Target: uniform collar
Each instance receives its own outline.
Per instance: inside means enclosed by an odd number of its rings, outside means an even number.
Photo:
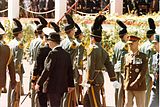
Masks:
[[[52,49],[53,51],[57,48],[62,46],[58,45],[56,46]]]
[[[129,51],[129,53],[132,57],[133,56],[139,55],[139,50],[137,50],[137,51],[133,53],[132,51]]]

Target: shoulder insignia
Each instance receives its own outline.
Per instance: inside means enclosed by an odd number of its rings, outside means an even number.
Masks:
[[[20,42],[18,45],[19,48],[22,49],[24,48],[23,43]]]
[[[92,46],[91,44],[87,50],[87,56],[90,55],[94,48],[93,44]]]
[[[77,48],[76,43],[74,41],[70,44],[70,48],[75,49]]]

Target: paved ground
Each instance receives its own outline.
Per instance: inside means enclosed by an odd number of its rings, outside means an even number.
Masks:
[[[112,84],[109,80],[107,73],[104,73],[105,79],[105,89],[106,95],[105,93],[106,99],[106,103],[107,107],[114,107],[114,89]],[[31,67],[28,62],[24,60],[24,66],[25,72],[23,82],[24,80],[24,93],[27,94],[29,90],[29,88],[27,87],[29,87],[28,83],[29,85],[29,81],[30,71]],[[1,101],[0,103],[0,107],[7,107],[7,94],[5,94],[3,93],[0,100]],[[29,97],[27,97],[27,98],[22,105],[19,106],[21,107],[31,107],[31,101]],[[22,100],[23,100],[25,96],[21,96],[21,100],[20,102],[22,102]],[[8,80],[7,83],[8,85]],[[78,106],[81,107],[83,106]]]

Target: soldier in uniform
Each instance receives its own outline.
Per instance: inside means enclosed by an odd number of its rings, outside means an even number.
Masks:
[[[129,36],[128,40],[127,44],[128,43],[129,50],[127,54],[125,55],[124,60],[124,81],[125,99],[125,103],[124,107],[133,107],[133,100],[135,97],[136,103],[136,107],[145,107],[145,96],[146,84],[146,80],[145,76],[148,68],[148,59],[146,55],[138,50],[138,47],[140,38],[136,36]]]
[[[152,42],[154,43],[155,51],[156,49],[156,54],[153,55],[153,59],[152,62],[153,60],[152,66],[154,70],[153,73],[154,74],[153,79],[153,86],[152,87],[150,100],[149,107],[159,107],[159,73],[160,67],[159,69],[160,64],[159,59],[160,61],[159,55],[160,57],[160,47],[159,49],[160,45],[160,35],[159,34],[155,34],[154,36],[154,40]]]
[[[72,65],[70,55],[70,54],[63,49],[62,48],[59,44],[60,44],[60,35],[57,33],[53,32],[49,34],[48,41],[49,46],[52,50],[49,53],[45,61],[45,65],[42,74],[38,80],[36,86],[35,85],[36,90],[39,90],[39,87],[43,85],[46,80],[48,82],[47,89],[47,93],[50,106],[51,107],[60,107],[60,101],[65,91],[69,93],[73,90],[74,90],[73,72]]]
[[[156,27],[154,23],[154,20],[151,18],[149,18],[148,21],[150,29],[147,31],[146,35],[148,39],[141,45],[140,50],[142,52],[146,54],[148,58],[148,70],[146,74],[146,82],[147,86],[146,97],[145,107],[148,107],[149,102],[150,98],[150,94],[152,85],[152,79],[150,75],[151,74],[153,74],[152,59],[154,53],[155,55],[155,52],[153,48],[152,41],[154,38],[155,31]]]
[[[5,30],[1,23],[0,24],[0,68],[1,66],[0,73],[0,78],[1,76],[0,81],[0,95],[1,97],[1,92],[3,87],[5,87],[6,81],[6,74],[7,66],[8,68],[10,79],[11,88],[14,89],[15,85],[16,85],[15,74],[15,69],[13,60],[13,56],[10,50],[9,46],[8,46],[4,44],[3,43],[3,35],[5,35]]]
[[[88,76],[87,83],[90,84],[85,86],[90,86],[87,91],[85,95],[84,96],[84,107],[102,107],[102,105],[100,99],[100,91],[104,83],[104,79],[102,71],[103,68],[105,67],[107,70],[111,81],[115,81],[116,79],[116,77],[114,71],[114,67],[111,62],[109,58],[109,56],[107,52],[103,49],[100,42],[101,42],[102,36],[102,28],[101,24],[106,20],[106,17],[102,15],[98,15],[100,16],[97,16],[91,29],[92,33],[91,34],[91,39],[90,37],[91,44],[89,50],[87,50],[87,72]]]
[[[6,86],[2,87],[1,92],[3,93],[7,93],[6,83],[6,79],[5,81],[5,85]],[[6,43],[3,39],[3,35],[2,38],[1,42],[4,46]],[[0,29],[1,27],[4,32],[5,30],[2,24],[1,23],[0,21]]]
[[[77,52],[78,50],[76,57],[76,67],[75,71],[76,69],[75,73],[77,71],[76,83],[75,88],[76,86],[76,91],[78,99],[78,102],[82,104],[83,99],[82,90],[82,86],[80,85],[82,82],[83,67],[83,57],[84,49],[84,45],[82,41],[82,40],[84,36],[79,26],[77,26],[79,25],[75,23],[75,26],[77,29],[75,33],[75,35],[76,41],[78,45],[78,47]]]
[[[21,85],[21,89],[19,90],[21,95],[25,94],[24,93],[23,86],[23,73],[24,73],[22,64],[23,50],[23,43],[22,38],[23,36],[22,31],[23,33],[22,28],[22,26],[20,22],[21,21],[16,20],[18,19],[13,19],[13,20],[15,23],[15,28],[14,26],[13,31],[14,39],[9,42],[9,47],[11,48],[13,55],[15,68],[16,72],[18,75],[20,79]],[[19,103],[20,99],[21,98],[15,99],[16,95],[15,97],[13,93],[11,96],[11,89],[9,84],[8,100],[8,107],[12,106],[12,103],[13,105],[15,101],[14,101],[11,102],[11,98],[13,98],[12,100],[14,100],[13,99],[18,100]]]
[[[63,49],[67,51],[69,54],[70,52],[71,57],[71,61],[73,66],[74,74],[74,83],[76,80],[75,81],[76,74],[75,70],[76,64],[75,64],[77,52],[78,47],[77,49],[78,44],[77,46],[76,42],[77,43],[74,36],[75,36],[75,23],[72,18],[69,14],[65,14],[65,16],[67,20],[68,23],[66,24],[64,29],[66,34],[66,38],[65,39],[61,41],[61,45]],[[64,101],[63,105],[69,107],[67,106],[71,107],[77,103],[78,103],[78,96],[77,98],[76,94],[77,96],[76,91],[75,89],[72,93],[68,94],[66,94],[65,99],[67,99],[62,101]]]
[[[116,89],[115,92],[115,103],[116,107],[123,107],[124,103],[124,95],[123,91],[124,93],[123,86],[123,78],[121,74],[124,73],[123,68],[123,61],[124,55],[128,52],[127,48],[127,44],[126,43],[128,39],[127,30],[127,28],[125,24],[119,20],[116,21],[121,28],[122,26],[122,30],[119,31],[119,36],[121,40],[117,43],[115,44],[114,48],[113,52],[114,50],[114,52],[113,56],[112,61],[114,65],[115,72],[118,80],[122,85],[120,86],[122,86],[121,89]]]

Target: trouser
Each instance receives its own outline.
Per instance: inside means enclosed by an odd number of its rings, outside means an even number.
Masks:
[[[136,107],[145,107],[145,91],[135,91],[125,90],[125,103],[124,107],[133,107],[133,99],[135,96],[136,103]]]
[[[75,91],[70,92],[72,93],[66,93],[68,92],[64,93],[61,104],[61,107],[75,107],[76,106],[75,101],[76,103],[75,98]]]
[[[159,107],[159,96],[158,91],[160,90],[157,90],[154,86],[151,91],[150,102],[149,107]]]
[[[74,73],[75,71],[74,76],[75,80],[74,78],[75,82],[75,91],[76,103],[79,103],[80,100],[82,103],[83,99],[82,90],[82,86],[80,85],[82,82],[82,74],[81,76],[79,72],[77,68],[76,70],[75,68]]]
[[[40,91],[38,92],[37,93],[38,100],[40,107],[47,107],[47,93],[43,93],[42,91],[42,87],[40,87]]]
[[[2,89],[0,87],[0,96],[1,98]]]
[[[148,73],[146,76],[146,89],[147,87],[146,92],[145,105],[145,107],[148,107],[150,101],[150,97],[153,81],[152,83],[152,79],[149,75]]]
[[[121,83],[121,87],[119,89],[115,89],[115,103],[116,107],[124,107],[124,102],[125,96],[123,84],[123,77],[120,72],[117,72],[116,75],[118,79],[118,82]]]
[[[63,93],[49,93],[47,94],[48,98],[50,107],[60,107],[61,99],[63,95]]]
[[[84,107],[102,107],[102,105],[100,99],[100,92],[102,88],[103,84],[94,84],[93,86],[92,84],[90,88],[89,88],[84,96]]]

